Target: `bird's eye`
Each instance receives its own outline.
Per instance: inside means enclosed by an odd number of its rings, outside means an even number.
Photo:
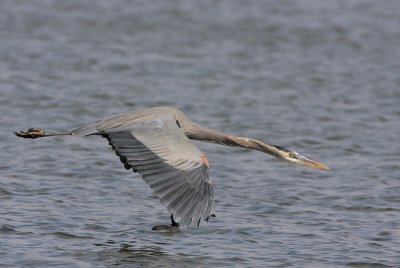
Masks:
[[[176,123],[179,128],[181,128],[181,126],[178,120],[176,118]]]
[[[294,158],[296,158],[296,154],[293,152],[289,152],[289,157]]]

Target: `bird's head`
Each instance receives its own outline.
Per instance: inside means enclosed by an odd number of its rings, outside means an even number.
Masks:
[[[293,163],[301,165],[305,165],[317,168],[322,169],[328,170],[330,168],[324,164],[321,163],[310,159],[301,155],[295,151],[282,146],[274,146],[277,150],[276,155],[277,153],[277,157],[283,160]]]

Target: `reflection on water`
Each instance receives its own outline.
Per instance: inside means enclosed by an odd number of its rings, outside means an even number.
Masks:
[[[160,247],[150,246],[151,247],[146,247],[138,245],[134,242],[120,245],[119,250],[114,243],[116,242],[108,241],[104,244],[96,244],[96,246],[103,247],[102,251],[98,252],[98,259],[95,261],[101,263],[106,263],[109,265],[127,267],[132,267],[133,264],[136,267],[187,267],[191,267],[204,266],[205,264],[200,257],[191,257],[178,254],[179,255],[171,255],[167,253]]]
[[[400,267],[399,183],[400,49],[399,1],[325,1],[309,0],[287,1],[125,1],[46,0],[42,1],[0,1],[0,178],[0,267],[108,267],[112,266],[141,267],[195,266],[230,267]],[[183,110],[192,120],[205,126],[240,136],[254,137],[269,143],[286,146],[327,164],[332,169],[328,172],[288,164],[258,152],[201,143],[195,144],[208,155],[216,199],[216,218],[175,234],[161,234],[150,230],[154,225],[169,223],[169,214],[138,175],[125,170],[103,138],[56,137],[29,141],[15,138],[12,131],[34,127],[50,129],[69,129],[113,114],[157,105],[173,105]]]

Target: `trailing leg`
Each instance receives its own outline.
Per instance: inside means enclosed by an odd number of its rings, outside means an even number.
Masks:
[[[31,128],[26,131],[22,131],[14,132],[15,135],[22,138],[29,138],[34,139],[42,137],[52,136],[63,135],[72,135],[72,132],[68,131],[64,132],[50,132],[39,129],[33,128]]]

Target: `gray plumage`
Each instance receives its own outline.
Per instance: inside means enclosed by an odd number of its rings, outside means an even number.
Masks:
[[[300,164],[308,165],[328,170],[328,167],[320,163],[304,157],[295,152],[284,147],[274,146],[251,138],[237,137],[199,126],[188,119],[184,113],[173,107],[154,107],[135,112],[119,114],[64,132],[49,132],[37,129],[31,129],[14,133],[18,136],[26,138],[34,138],[59,135],[71,135],[84,136],[99,135],[106,138],[119,157],[125,168],[138,172],[168,210],[172,216],[172,221],[184,226],[191,224],[198,225],[201,219],[207,220],[215,214],[215,207],[214,190],[209,177],[209,167],[208,160],[204,154],[191,143],[190,139],[204,141],[231,146],[238,146],[258,150],[272,155],[281,159]]]
[[[182,112],[172,107],[155,107],[136,112],[121,114],[100,120],[93,124],[85,125],[70,131],[72,135],[101,135],[107,138],[110,144],[126,168],[138,172],[173,216],[174,220],[184,226],[191,224],[199,224],[200,219],[208,219],[215,211],[214,191],[209,176],[209,167],[201,161],[202,152],[194,146],[181,129],[182,125],[190,122]]]

